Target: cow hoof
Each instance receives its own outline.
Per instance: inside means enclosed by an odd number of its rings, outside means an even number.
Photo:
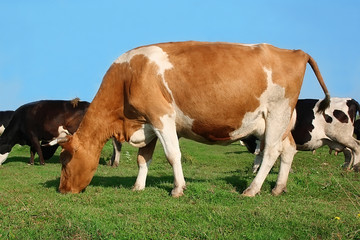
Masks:
[[[242,196],[249,197],[253,197],[258,194],[260,193],[260,191],[256,191],[252,189],[250,187],[248,188],[247,189],[243,191]]]
[[[117,168],[119,165],[119,163],[114,163],[111,165],[113,168]]]
[[[355,165],[354,164],[353,168],[355,172],[360,172],[360,164],[359,163]]]
[[[274,196],[278,196],[282,194],[284,191],[286,194],[287,190],[286,186],[277,186],[273,189],[272,190],[272,195]]]
[[[345,163],[344,165],[343,163],[342,169],[345,171],[350,171],[351,169],[351,165],[349,163]]]
[[[145,186],[135,185],[134,185],[132,189],[132,191],[141,191],[145,189]]]
[[[184,195],[183,190],[186,188],[184,187],[175,187],[171,192],[171,196],[175,198],[176,198],[180,197]]]

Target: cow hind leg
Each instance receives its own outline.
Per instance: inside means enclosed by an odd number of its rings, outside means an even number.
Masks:
[[[264,139],[265,143],[264,148],[263,159],[259,171],[250,185],[243,193],[244,196],[254,196],[260,192],[262,185],[275,162],[283,150],[283,136],[290,135],[291,126],[294,122],[290,122],[292,110],[288,107],[288,111],[284,111],[284,106],[286,105],[286,101],[281,104],[273,105],[269,108],[273,110],[269,112],[265,121],[266,128]]]
[[[147,175],[148,171],[148,168],[152,160],[152,156],[154,151],[157,139],[158,138],[154,138],[151,142],[144,147],[139,149],[137,159],[137,161],[139,169],[138,175],[135,183],[132,190],[137,191],[142,190],[145,188]]]
[[[250,197],[254,196],[259,193],[262,185],[265,180],[265,179],[273,166],[277,158],[280,154],[280,144],[276,144],[278,145],[265,146],[263,158],[263,161],[258,172],[256,176],[248,188],[243,192],[243,196],[250,196]]]
[[[357,140],[351,136],[348,137],[339,139],[335,139],[337,142],[346,147],[345,149],[344,147],[345,161],[345,165],[347,165],[346,161],[347,162],[349,162],[349,166],[350,168],[353,163],[353,168],[355,171],[359,171],[360,169],[360,141],[358,140]],[[349,148],[351,151],[352,153],[351,157],[348,152],[345,151],[346,148]]]
[[[290,134],[283,140],[282,147],[283,147],[282,152],[280,156],[280,168],[278,178],[275,186],[273,190],[272,189],[272,194],[276,196],[281,194],[282,192],[286,192],[287,190],[286,186],[291,166],[294,156],[296,153],[296,145],[291,134]]]

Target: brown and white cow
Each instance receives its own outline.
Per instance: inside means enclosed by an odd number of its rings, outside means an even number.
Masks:
[[[319,110],[323,111],[329,104],[329,95],[316,63],[309,55],[300,50],[292,50],[280,49],[267,44],[246,45],[242,44],[198,42],[185,42],[165,43],[139,47],[120,56],[109,68],[96,95],[75,134],[58,140],[64,148],[60,156],[62,167],[59,190],[62,194],[68,192],[79,193],[88,186],[97,168],[100,151],[109,137],[114,136],[121,142],[126,141],[139,148],[138,157],[139,174],[133,190],[144,190],[147,172],[157,139],[162,143],[166,157],[173,168],[174,178],[174,188],[171,193],[175,197],[182,196],[185,185],[181,162],[181,155],[178,138],[183,137],[207,144],[228,144],[251,135],[255,135],[265,140],[264,157],[263,163],[257,175],[249,187],[244,191],[243,195],[254,196],[259,192],[266,177],[278,156],[282,155],[281,167],[276,185],[272,193],[276,195],[282,193],[286,186],[289,171],[296,147],[290,132],[291,126],[290,122],[300,91],[307,63],[311,65],[326,96]]]
[[[359,138],[360,135],[356,126],[355,121],[357,114],[360,110],[359,104],[356,100],[349,98],[331,98],[330,105],[323,113],[319,113],[318,110],[321,100],[317,99],[299,99],[296,106],[296,123],[294,128],[291,132],[297,146],[297,150],[304,151],[312,151],[325,145],[329,146],[330,149],[339,152],[344,152],[345,158],[344,168],[350,169],[352,165],[357,172],[360,166],[360,141],[353,137],[354,132]],[[252,137],[244,140],[245,144],[250,152],[255,152],[255,145],[256,138]],[[255,157],[253,171],[256,172],[260,165],[262,156],[261,157],[261,152]]]

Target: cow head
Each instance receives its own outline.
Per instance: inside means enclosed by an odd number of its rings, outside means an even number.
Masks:
[[[64,193],[70,192],[73,193],[78,193],[82,191],[87,187],[90,182],[93,176],[97,166],[97,164],[90,164],[90,162],[84,162],[87,160],[92,158],[91,154],[83,148],[76,137],[69,135],[62,139],[57,142],[63,147],[62,151],[60,155],[60,161],[62,165],[61,176],[60,181],[59,192]]]

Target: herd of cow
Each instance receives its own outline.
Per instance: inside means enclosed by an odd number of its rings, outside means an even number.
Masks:
[[[77,193],[83,191],[90,182],[98,165],[101,149],[108,139],[113,138],[114,153],[112,159],[112,164],[117,167],[120,158],[121,142],[126,141],[139,149],[137,160],[139,171],[133,190],[144,190],[148,170],[156,143],[158,138],[164,149],[166,157],[173,168],[174,182],[173,197],[182,196],[185,187],[185,181],[182,170],[178,138],[183,137],[207,144],[227,144],[240,140],[244,142],[250,152],[257,153],[254,162],[254,172],[258,171],[251,185],[242,193],[246,196],[254,196],[259,192],[266,177],[276,160],[280,156],[280,167],[278,179],[272,193],[278,195],[285,191],[288,176],[296,150],[314,150],[325,145],[337,152],[343,152],[345,156],[345,168],[358,171],[360,167],[360,141],[353,137],[360,138],[360,120],[355,120],[360,110],[360,105],[352,98],[331,98],[316,63],[311,56],[300,50],[292,50],[280,49],[267,44],[240,44],[197,42],[191,41],[186,42],[164,43],[140,47],[129,51],[118,58],[108,70],[96,95],[91,104],[77,99],[71,101],[53,100],[45,100],[26,104],[13,111],[0,111],[0,165],[6,160],[13,146],[17,144],[30,146],[30,164],[34,164],[34,157],[37,152],[41,164],[53,156],[59,145],[63,148],[59,158],[62,166],[59,191]],[[326,96],[323,100],[307,99],[298,100],[307,62],[311,66]]]

